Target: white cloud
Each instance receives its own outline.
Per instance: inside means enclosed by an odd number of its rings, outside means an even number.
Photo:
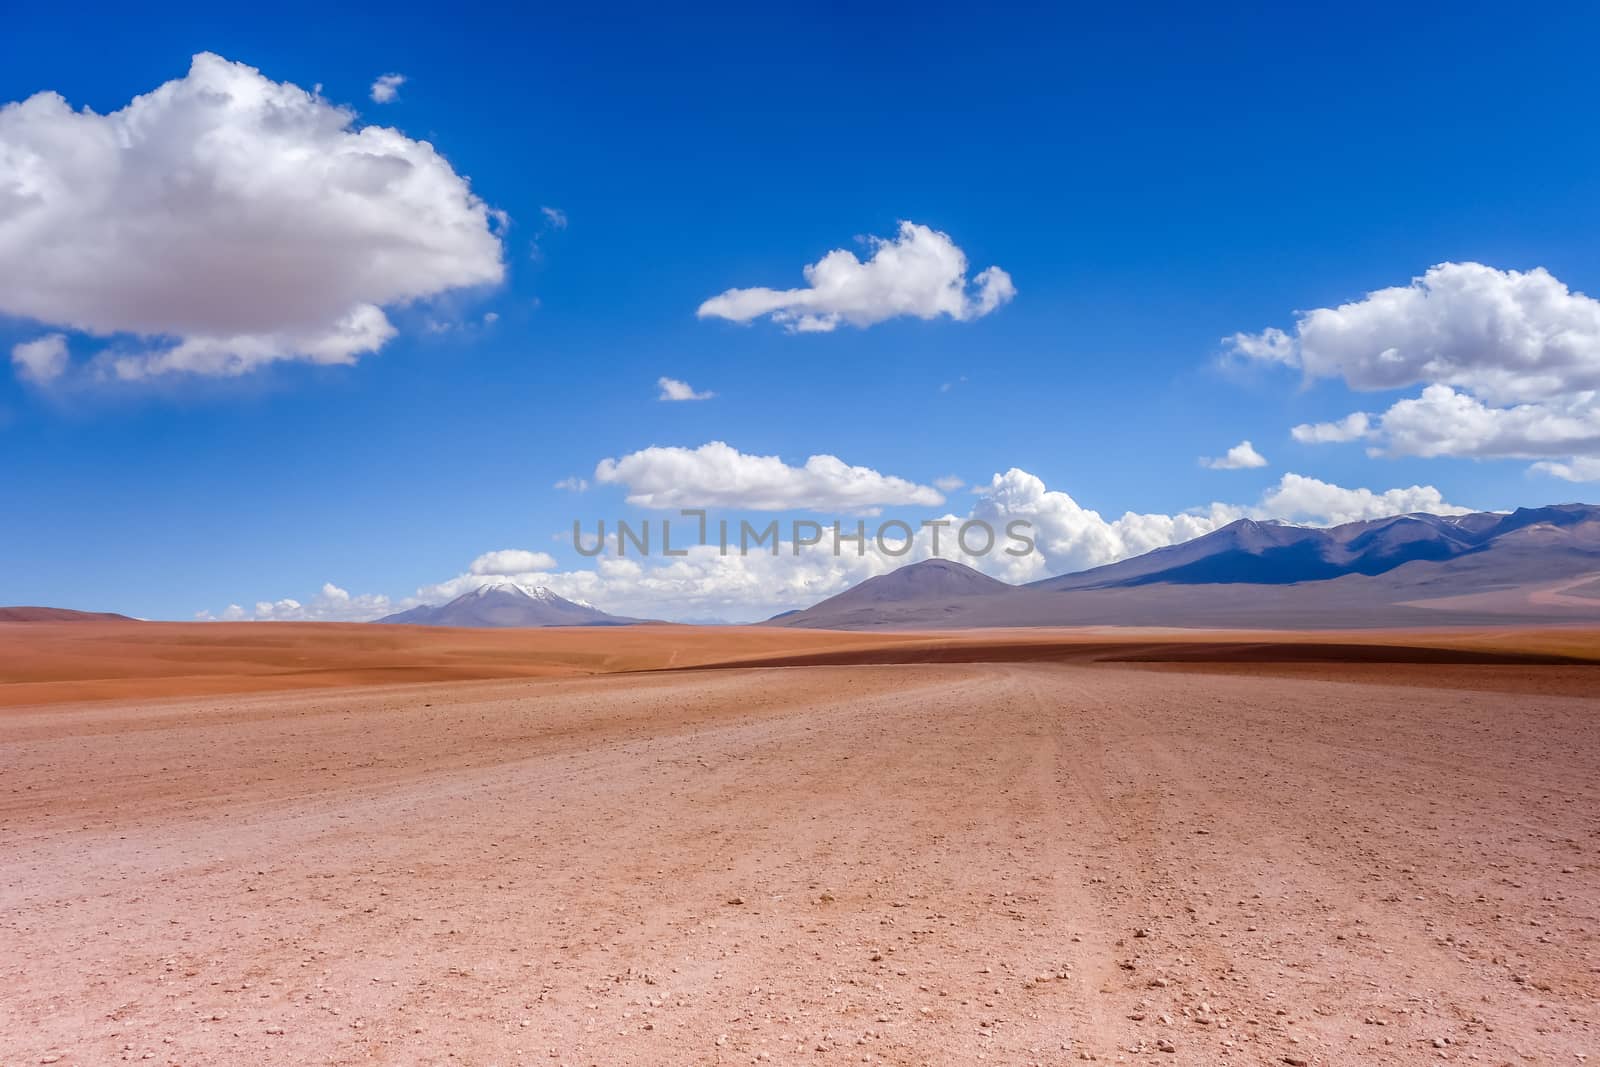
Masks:
[[[560,490],[577,493],[585,492],[589,487],[588,481],[580,477],[572,476],[560,480],[553,484],[553,488]]]
[[[288,621],[355,622],[369,621],[395,611],[388,596],[370,594],[354,595],[331,583],[325,583],[317,596],[307,603],[291,598],[256,602],[252,611],[231,603],[219,616],[206,611],[196,613],[196,619],[203,621]]]
[[[1302,475],[1290,473],[1284,476],[1276,487],[1266,493],[1260,505],[1251,511],[1255,517],[1302,521],[1313,525],[1326,526],[1420,512],[1438,515],[1464,514],[1470,510],[1447,503],[1438,488],[1418,485],[1379,492],[1364,488],[1345,488]]]
[[[549,206],[541,206],[540,210],[549,228],[557,230],[563,230],[567,228],[569,220],[567,214],[561,209]]]
[[[606,458],[597,465],[594,476],[596,483],[626,486],[628,503],[649,508],[711,507],[752,510],[798,510],[870,513],[883,506],[902,505],[938,506],[945,499],[936,489],[860,466],[850,466],[832,455],[813,455],[801,467],[790,466],[777,456],[746,455],[722,442],[711,442],[695,449],[676,447],[650,447],[616,459]]]
[[[792,542],[782,541],[776,554],[755,546],[749,555],[722,554],[718,545],[692,546],[685,557],[618,558],[613,547],[586,569],[557,571],[547,554],[515,550],[487,553],[454,578],[419,588],[414,596],[390,604],[386,597],[347,598],[348,607],[330,611],[328,592],[309,608],[292,600],[257,604],[257,618],[353,617],[357,601],[373,617],[425,603],[438,604],[485,585],[506,584],[543,588],[620,615],[675,619],[713,616],[746,621],[814,603],[875,575],[935,555],[960,560],[1010,582],[1022,582],[1093,567],[1196,537],[1243,517],[1276,518],[1325,525],[1419,510],[1442,514],[1460,513],[1430,486],[1376,492],[1342,487],[1289,473],[1253,507],[1217,503],[1174,515],[1127,513],[1110,521],[1029,473],[1014,467],[981,487],[974,507],[965,515],[928,516],[949,522],[937,530],[919,527],[909,549],[900,555],[900,532],[890,533],[887,553],[872,539],[876,524],[863,520],[869,539],[859,552],[851,540],[836,554],[829,534],[820,545],[795,553]],[[956,532],[965,519],[982,519],[1003,539],[1007,522],[1028,520],[1039,552],[1022,558],[998,552],[976,557],[962,553]],[[793,529],[786,521],[778,521],[780,533]]]
[[[406,81],[405,76],[397,73],[389,73],[380,76],[374,81],[370,89],[370,96],[373,101],[379,103],[389,103],[397,99],[399,87]]]
[[[215,614],[209,610],[203,610],[195,612],[193,617],[198,621],[241,621],[249,619],[249,615],[240,604],[229,604],[222,612]]]
[[[66,370],[69,357],[67,342],[64,335],[57,333],[43,336],[35,340],[15,345],[12,350],[12,360],[18,378],[35,384],[46,384],[60,377]]]
[[[1234,349],[1246,357],[1300,366],[1309,378],[1339,378],[1355,390],[1388,390],[1423,384],[1421,395],[1396,402],[1372,424],[1364,413],[1354,413],[1341,422],[1301,426],[1292,431],[1298,441],[1323,442],[1373,438],[1377,454],[1490,458],[1600,458],[1600,301],[1572,290],[1545,270],[1504,271],[1476,263],[1443,263],[1404,286],[1374,291],[1360,301],[1301,314],[1292,336],[1277,329],[1233,338]]]
[[[1229,470],[1259,468],[1267,466],[1268,462],[1253,446],[1249,440],[1244,440],[1228,450],[1224,456],[1215,458],[1205,458],[1201,460],[1202,465],[1214,470]]]
[[[1421,383],[1451,385],[1498,404],[1554,397],[1574,389],[1600,388],[1600,301],[1572,291],[1544,269],[1508,272],[1471,262],[1438,264],[1407,285],[1375,291],[1354,303],[1302,313],[1292,338],[1278,330],[1233,338],[1236,350],[1249,357],[1298,364],[1311,378],[1340,378],[1357,390],[1393,389]]]
[[[1566,463],[1542,461],[1532,465],[1532,471],[1572,482],[1593,482],[1600,481],[1600,458],[1580,457]]]
[[[697,313],[700,318],[716,317],[744,323],[767,315],[793,332],[824,332],[833,330],[842,322],[863,328],[901,315],[933,320],[942,314],[961,322],[985,316],[1013,298],[1016,289],[1006,271],[992,265],[967,281],[968,259],[946,233],[902,220],[897,238],[869,238],[873,254],[865,264],[848,250],[836,249],[803,269],[808,287],[784,290],[763,288],[731,289],[702,303]]]
[[[555,560],[549,553],[515,549],[508,549],[489,552],[478,556],[469,567],[470,574],[482,576],[505,576],[553,570],[557,564]]]
[[[106,338],[124,335],[96,364],[122,380],[176,372],[234,376],[278,360],[349,364],[385,344],[396,333],[383,309],[456,289],[497,284],[503,276],[501,243],[491,224],[493,214],[431,145],[380,126],[355,127],[355,115],[291,84],[270,81],[253,68],[201,53],[188,72],[108,115],[72,109],[61,96],[45,91],[0,111],[0,312]]]
[[[1395,455],[1535,458],[1583,455],[1600,456],[1600,395],[1590,389],[1546,401],[1493,408],[1476,398],[1443,385],[1431,385],[1417,397],[1399,401],[1383,414],[1381,422],[1386,451]]]
[[[1295,340],[1281,329],[1273,327],[1256,334],[1237,333],[1225,340],[1235,353],[1260,362],[1296,365],[1300,357]]]
[[[947,475],[933,479],[934,486],[945,493],[952,493],[964,487],[965,483],[961,477],[954,475]]]
[[[1291,431],[1292,436],[1297,442],[1310,444],[1333,443],[1343,443],[1365,438],[1371,434],[1371,419],[1365,412],[1355,412],[1338,421],[1296,425]]]
[[[1032,523],[1038,554],[1006,561],[1001,576],[1011,581],[1024,581],[1082,570],[1196,537],[1243,516],[1243,510],[1220,505],[1176,515],[1126,513],[1116,520],[1106,520],[1097,511],[1085,508],[1065,491],[1048,489],[1040,478],[1016,467],[995,476],[979,492],[979,499],[971,514],[1001,530],[1009,520],[1024,519]]]
[[[713,398],[716,394],[710,391],[697,392],[686,382],[668,377],[659,378],[657,384],[660,390],[658,400],[675,402],[680,401],[695,401]]]

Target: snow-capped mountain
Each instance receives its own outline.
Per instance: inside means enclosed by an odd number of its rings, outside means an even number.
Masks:
[[[639,621],[610,615],[591,606],[566,599],[545,587],[525,587],[510,583],[482,586],[440,606],[422,606],[377,620],[381,623],[484,628],[626,625]]]

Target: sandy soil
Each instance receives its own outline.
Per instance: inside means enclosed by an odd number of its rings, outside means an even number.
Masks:
[[[1447,664],[1301,665],[1317,676],[1279,676],[1204,665],[977,661],[839,665],[400,685],[9,708],[0,714],[0,1062],[557,1064],[1166,1062],[1183,1064],[1570,1063],[1600,1051],[1600,782],[1600,698],[1549,692],[1543,677],[1593,678],[1594,667]]]
[[[846,632],[756,627],[632,626],[628,627],[477,630],[400,626],[277,623],[201,624],[125,622],[0,623],[0,707],[94,700],[118,700],[502,678],[543,678],[718,665],[1032,661],[1085,662],[1128,660],[1246,665],[1329,662],[1600,663],[1600,631],[1590,627],[1274,632],[1142,628],[998,629],[932,632]]]

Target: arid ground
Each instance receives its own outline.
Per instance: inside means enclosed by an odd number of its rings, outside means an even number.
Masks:
[[[1139,632],[1030,632],[911,635],[674,628],[494,633],[335,626],[0,625],[0,1063],[666,1064],[895,1063],[1571,1064],[1600,1054],[1600,642],[1585,630],[1289,636]]]

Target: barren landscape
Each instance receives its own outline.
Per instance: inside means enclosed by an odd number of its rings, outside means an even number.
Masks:
[[[1600,286],[1591,138],[1600,4],[1543,5],[1527,19],[1487,5],[1098,8],[823,5],[524,7],[189,5],[174,11],[95,3],[10,5],[0,59],[0,1067],[515,1067],[1118,1065],[1345,1067],[1600,1065]]]
[[[216,695],[99,700],[23,679],[21,692],[74,700],[14,705],[1,714],[0,1063],[323,1063],[1050,1063],[1161,1058],[1180,1063],[1567,1063],[1595,1049],[1600,1016],[1596,673],[1592,633],[1559,630],[1522,638],[1524,662],[1494,662],[1494,634],[1455,634],[1453,662],[1342,664],[1319,641],[1202,641],[1178,635],[1035,634],[1020,638],[829,635],[661,628],[654,631],[522,633],[564,677],[353,685]],[[578,652],[607,648],[611,665],[817,653],[824,643],[855,663],[577,675]],[[8,653],[88,641],[110,648],[139,624],[10,625]],[[516,636],[392,629],[411,646],[480,640],[498,670]],[[176,676],[191,627],[145,627],[146,654]],[[324,628],[321,657],[366,662],[350,628]],[[241,647],[292,628],[213,627]],[[1106,661],[1117,650],[1165,653],[1156,665]],[[1390,647],[1426,651],[1430,641],[1413,634]]]

